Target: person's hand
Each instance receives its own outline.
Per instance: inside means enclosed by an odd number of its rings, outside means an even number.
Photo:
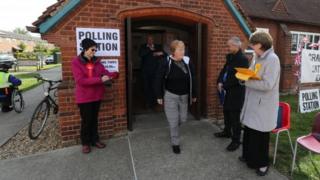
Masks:
[[[110,80],[109,76],[105,75],[103,75],[101,79],[103,81],[101,82],[105,82],[109,80]]]
[[[158,104],[163,105],[163,99],[157,99]]]
[[[192,102],[195,103],[197,100],[197,98],[192,98]]]
[[[218,90],[220,93],[223,89],[223,84],[222,83],[218,83]]]

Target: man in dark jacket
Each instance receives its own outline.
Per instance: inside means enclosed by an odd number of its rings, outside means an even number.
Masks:
[[[236,150],[240,145],[241,126],[240,121],[240,115],[244,100],[245,92],[245,87],[240,85],[239,81],[235,76],[236,71],[235,68],[240,67],[244,68],[248,68],[249,65],[248,60],[241,50],[241,40],[237,37],[233,37],[227,42],[229,49],[230,53],[226,57],[226,63],[221,71],[217,81],[219,93],[224,94],[225,92],[224,103],[223,101],[224,122],[225,126],[223,131],[218,133],[213,134],[217,137],[222,138],[232,138],[232,142],[228,145],[227,150],[232,151]]]
[[[153,38],[150,34],[147,38],[147,43],[142,45],[140,48],[139,53],[140,58],[141,56],[141,67],[143,80],[144,88],[144,92],[146,100],[147,106],[149,108],[153,108],[156,104],[156,98],[153,85],[156,77],[156,73],[160,63],[164,58],[164,53],[161,45],[154,44],[154,42]]]

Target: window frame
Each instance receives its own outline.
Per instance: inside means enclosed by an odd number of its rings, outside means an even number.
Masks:
[[[320,39],[320,33],[309,32],[297,31],[290,31],[291,35],[291,44],[290,51],[291,49],[291,54],[297,54],[298,52],[298,48],[300,41],[300,36],[303,35],[307,36],[312,37],[312,41],[311,43],[316,43],[318,43],[313,41],[315,41],[315,37],[318,36],[319,36],[319,41]],[[296,46],[297,49],[296,50],[292,50],[292,47],[293,35],[297,35],[296,40],[297,45],[296,43],[297,48]],[[306,43],[304,46],[304,48],[307,48],[307,45],[310,44],[310,43]],[[320,50],[319,46],[318,49],[314,49],[316,50]],[[313,49],[315,48],[311,48],[309,49]]]

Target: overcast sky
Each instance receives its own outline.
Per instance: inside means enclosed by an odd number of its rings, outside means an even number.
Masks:
[[[24,26],[31,26],[33,22],[37,20],[37,19],[42,13],[42,12],[46,10],[46,8],[55,3],[58,0],[11,0],[5,1],[1,0],[0,11],[0,29],[2,30],[11,31],[17,27],[24,28],[26,27]]]

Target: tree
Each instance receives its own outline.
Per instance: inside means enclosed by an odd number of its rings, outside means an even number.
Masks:
[[[21,42],[20,43],[18,46],[21,50],[21,52],[24,52],[26,50],[27,46],[25,43]]]
[[[29,35],[29,33],[26,29],[22,28],[15,28],[13,31],[14,33],[19,34],[25,35]]]

